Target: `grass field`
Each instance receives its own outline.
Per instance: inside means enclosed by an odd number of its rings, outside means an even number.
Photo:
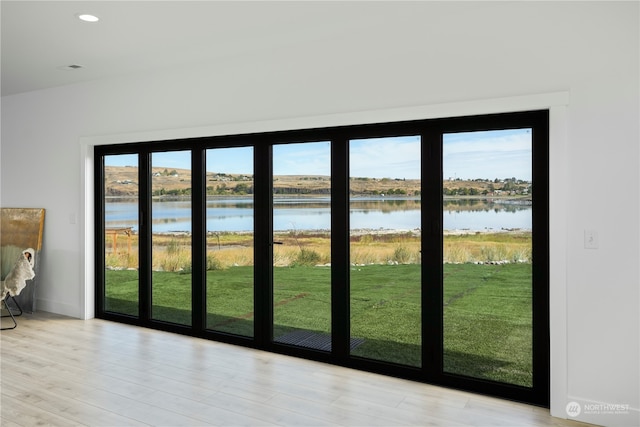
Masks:
[[[515,263],[500,265],[444,264],[444,371],[525,386],[532,386],[531,289],[531,263]],[[352,355],[416,366],[421,366],[420,264],[400,264],[396,265],[370,265],[353,267],[351,273],[351,336],[365,340],[352,351]],[[274,268],[274,339],[296,330],[305,330],[330,334],[330,267],[296,265]],[[207,328],[247,336],[253,336],[253,267],[238,266],[207,272]],[[185,272],[153,272],[153,318],[189,325],[191,313],[191,275]],[[134,270],[106,270],[106,310],[137,315],[138,272]]]

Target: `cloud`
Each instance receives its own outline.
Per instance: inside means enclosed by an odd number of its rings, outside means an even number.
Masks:
[[[170,169],[191,169],[191,151],[170,151],[168,152],[152,152],[151,159],[152,167],[162,167]]]
[[[420,179],[420,160],[421,152],[419,136],[404,137],[375,138],[350,141],[349,159],[350,167],[350,176],[355,177]]]
[[[531,133],[529,129],[487,131],[446,134],[443,140],[443,175],[444,179],[453,178],[469,179],[482,178],[488,179],[514,177],[525,180],[531,180],[532,145],[531,140]]]
[[[331,147],[328,141],[323,142],[287,144],[273,145],[273,175],[330,175],[331,171],[331,163],[330,159],[331,151]]]

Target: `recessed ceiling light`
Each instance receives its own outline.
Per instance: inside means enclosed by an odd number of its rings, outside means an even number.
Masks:
[[[67,65],[58,67],[58,69],[69,71],[70,70],[76,70],[84,68],[82,65],[76,64],[70,64],[72,65]]]
[[[99,18],[97,16],[89,14],[76,14],[77,18],[83,21],[88,22],[95,22],[99,21]]]

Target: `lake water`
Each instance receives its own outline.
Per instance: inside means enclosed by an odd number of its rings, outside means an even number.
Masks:
[[[514,201],[469,199],[470,200],[445,200],[443,212],[444,230],[488,231],[506,229],[531,229],[532,213],[531,205]],[[421,228],[421,201],[407,198],[397,199],[376,197],[351,199],[350,208],[350,229],[381,229],[411,230]],[[328,198],[279,198],[274,200],[274,227],[275,231],[298,230],[330,230],[330,204]],[[207,231],[251,231],[253,227],[253,201],[248,198],[212,199],[207,201]],[[190,214],[190,201],[154,201],[152,207],[154,233],[191,231]],[[105,205],[106,227],[132,227],[137,231],[137,200],[108,199]]]

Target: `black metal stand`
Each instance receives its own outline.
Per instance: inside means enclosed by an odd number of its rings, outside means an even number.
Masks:
[[[17,327],[17,323],[15,317],[19,317],[23,314],[23,310],[15,298],[7,293],[5,297],[2,302],[9,315],[1,315],[2,318],[9,317],[12,319],[13,325],[12,327],[4,327],[0,328],[2,330],[14,329]],[[7,302],[10,297],[13,302],[18,309],[18,313],[14,315],[12,311]]]

